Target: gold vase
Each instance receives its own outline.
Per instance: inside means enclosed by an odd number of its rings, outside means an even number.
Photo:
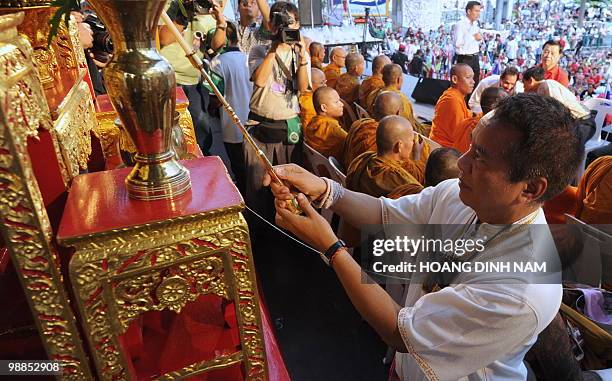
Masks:
[[[142,200],[151,200],[173,198],[192,188],[188,170],[176,160],[171,144],[171,133],[176,100],[175,95],[176,80],[173,68],[159,54],[155,46],[155,33],[161,13],[165,6],[166,0],[91,0],[90,3],[109,31],[114,45],[114,57],[104,71],[105,84],[112,103],[137,150],[134,168],[125,180],[129,197]]]

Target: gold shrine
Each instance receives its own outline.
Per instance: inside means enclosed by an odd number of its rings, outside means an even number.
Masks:
[[[242,215],[243,201],[218,158],[204,158],[198,149],[186,99],[179,89],[176,93],[180,127],[184,134],[191,160],[179,162],[191,173],[193,188],[182,196],[168,200],[141,201],[130,197],[125,181],[132,169],[121,167],[120,151],[134,152],[138,145],[115,122],[118,116],[107,96],[95,98],[90,85],[86,59],[80,46],[76,22],[72,18],[67,26],[61,23],[56,37],[48,44],[49,21],[55,11],[46,1],[0,0],[0,203],[1,232],[0,259],[9,263],[3,269],[19,279],[26,300],[47,358],[62,363],[62,375],[57,378],[69,380],[143,379],[176,380],[215,370],[238,366],[239,379],[256,380],[276,379],[269,372],[267,350],[273,345],[264,334],[268,324],[261,311],[247,225]],[[198,304],[221,316],[235,315],[236,344],[219,349],[211,345],[213,355],[183,364],[143,372],[138,363],[144,358],[152,358],[145,345],[148,320],[156,317],[177,327],[189,305]],[[229,318],[219,332],[229,328],[233,320]],[[136,332],[141,341],[131,339],[130,332]],[[220,300],[210,308],[211,297]],[[168,95],[174,103],[175,94],[173,90]]]

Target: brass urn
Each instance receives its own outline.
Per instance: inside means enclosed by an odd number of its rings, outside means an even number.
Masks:
[[[123,126],[128,133],[137,149],[134,168],[126,179],[126,185],[129,196],[135,199],[150,200],[173,198],[191,189],[191,183],[188,170],[176,160],[175,154],[171,148],[171,136],[176,100],[176,82],[174,70],[158,52],[154,41],[159,18],[166,5],[166,0],[90,0],[90,4],[109,30],[114,46],[114,55],[112,60],[104,70],[105,84],[112,103],[120,118]]]

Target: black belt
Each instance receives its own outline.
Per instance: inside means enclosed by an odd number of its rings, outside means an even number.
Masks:
[[[287,120],[275,120],[264,117],[251,112],[249,114],[249,119],[252,119],[261,123],[252,127],[251,127],[249,131],[253,137],[262,143],[266,144],[285,143],[287,142]]]
[[[458,54],[458,56],[469,57],[474,57],[479,55],[479,53],[474,53],[476,54]]]

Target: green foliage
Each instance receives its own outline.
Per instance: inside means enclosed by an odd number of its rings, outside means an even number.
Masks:
[[[63,20],[67,27],[70,17],[70,12],[74,10],[79,10],[79,5],[77,0],[53,0],[51,6],[59,7],[55,13],[50,21],[50,29],[47,41],[49,46],[51,42],[56,35],[60,25],[60,22]]]

